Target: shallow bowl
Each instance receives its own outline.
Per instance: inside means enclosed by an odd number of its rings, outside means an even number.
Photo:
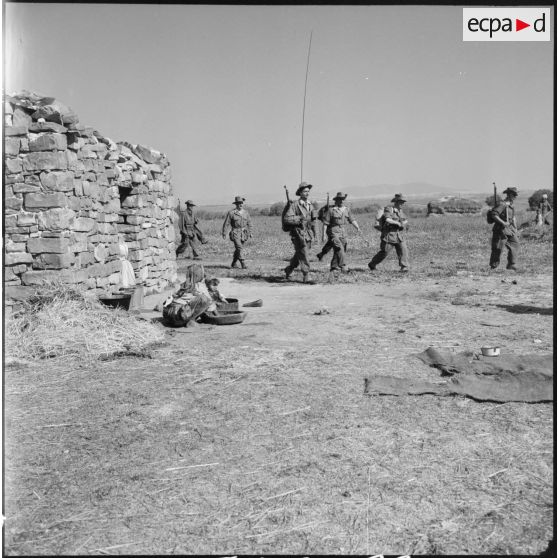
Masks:
[[[500,347],[488,347],[484,346],[486,347],[481,347],[481,351],[483,356],[495,357],[500,355]]]

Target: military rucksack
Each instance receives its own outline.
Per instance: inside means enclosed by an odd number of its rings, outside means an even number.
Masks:
[[[283,232],[289,232],[296,226],[300,225],[301,221],[301,216],[296,214],[294,204],[288,201],[283,210],[281,218],[282,228]]]
[[[495,222],[493,217],[492,212],[495,208],[496,207],[489,209],[486,215],[486,220],[488,224],[494,224]]]
[[[385,219],[384,214],[385,209],[380,207],[376,212],[374,228],[375,229],[379,231],[382,231]]]

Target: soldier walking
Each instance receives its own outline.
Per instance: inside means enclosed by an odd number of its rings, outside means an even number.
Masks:
[[[402,194],[396,194],[391,201],[394,206],[386,206],[383,214],[380,219],[381,229],[381,238],[380,249],[368,264],[369,270],[374,271],[377,265],[385,259],[390,251],[395,250],[398,257],[401,272],[408,272],[409,268],[409,255],[405,237],[405,232],[408,228],[408,220],[402,209],[403,204],[407,201]]]
[[[249,213],[242,207],[245,200],[242,196],[236,196],[234,200],[235,209],[230,210],[226,215],[222,229],[222,235],[225,240],[226,232],[228,226],[230,226],[229,238],[233,243],[235,247],[231,268],[235,268],[238,261],[243,269],[247,268],[245,261],[243,250],[244,243],[252,236],[251,231],[251,223]]]
[[[330,271],[335,271],[340,270],[344,272],[348,271],[349,269],[345,261],[345,256],[347,248],[347,243],[344,225],[348,222],[358,231],[360,230],[357,222],[352,216],[350,209],[343,204],[348,194],[338,192],[334,198],[334,206],[323,214],[323,221],[326,231],[328,242],[325,247],[331,245],[334,251],[330,266]],[[318,256],[321,261],[321,254],[323,258],[324,248],[322,251]]]
[[[287,280],[290,280],[295,267],[300,266],[303,276],[303,281],[307,283],[310,279],[309,274],[310,269],[309,258],[309,251],[311,247],[312,240],[316,240],[317,236],[316,231],[316,212],[312,205],[308,200],[310,190],[313,186],[303,181],[296,190],[296,194],[300,198],[290,204],[290,210],[298,223],[289,229],[289,231],[295,252],[288,265],[284,269]]]
[[[317,219],[322,222],[322,230],[321,241],[327,240],[317,255],[317,259],[321,262],[323,258],[327,253],[333,249],[333,246],[326,233],[326,226],[324,222],[324,216],[328,213],[332,206],[329,202],[329,195],[328,193],[326,204],[318,210]]]
[[[515,211],[513,205],[515,199],[518,195],[518,189],[515,187],[509,187],[502,192],[507,197],[496,206],[490,210],[490,218],[494,224],[491,245],[490,268],[495,269],[499,266],[502,251],[504,247],[508,249],[507,260],[507,269],[512,270],[516,270],[516,256],[519,243],[515,218]]]
[[[552,207],[548,201],[548,196],[546,193],[542,195],[542,198],[538,205],[537,209],[536,220],[536,224],[540,226],[544,225],[550,225],[550,221],[549,223],[547,216],[552,210]]]
[[[196,206],[192,200],[186,200],[186,210],[180,212],[179,221],[179,226],[181,237],[181,242],[176,251],[176,256],[180,255],[190,247],[192,251],[193,260],[200,260],[202,259],[199,253],[199,241],[198,236],[201,232],[198,227],[198,219],[193,209]]]

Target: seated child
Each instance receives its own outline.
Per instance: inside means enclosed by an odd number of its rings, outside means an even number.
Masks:
[[[205,283],[210,296],[216,303],[226,303],[227,301],[225,297],[219,292],[218,287],[219,283],[219,279],[215,277],[206,278]]]

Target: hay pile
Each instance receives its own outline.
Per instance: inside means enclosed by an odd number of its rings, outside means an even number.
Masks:
[[[470,199],[454,197],[446,197],[439,200],[429,202],[427,211],[429,215],[432,214],[442,214],[446,213],[451,214],[477,214],[481,212],[482,208],[482,204],[474,200]]]
[[[108,308],[78,289],[65,285],[54,283],[43,287],[23,303],[23,307],[6,320],[6,356],[18,359],[39,359],[59,357],[100,358],[118,354],[140,353],[153,344],[161,342],[165,334],[153,324],[137,318],[123,310]]]

